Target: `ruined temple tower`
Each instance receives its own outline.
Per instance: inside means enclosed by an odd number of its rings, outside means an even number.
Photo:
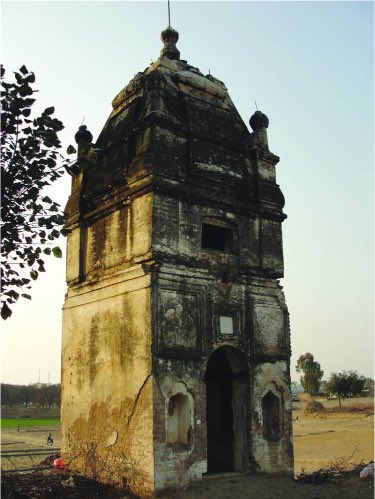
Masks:
[[[231,101],[225,84],[183,61],[176,46],[179,34],[169,26],[162,34],[164,45],[159,59],[138,75],[112,100],[113,109],[96,143],[84,125],[77,133],[78,161],[71,169],[72,190],[66,209],[68,217],[67,290],[63,319],[62,382],[62,453],[71,465],[104,481],[113,481],[144,496],[200,479],[205,472],[293,472],[290,381],[290,345],[288,313],[279,279],[283,277],[282,228],[284,199],[274,173],[279,158],[269,151],[267,136],[268,118],[258,110],[250,118],[251,133]]]

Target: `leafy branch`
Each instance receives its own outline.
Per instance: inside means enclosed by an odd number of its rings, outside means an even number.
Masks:
[[[2,110],[1,121],[1,172],[2,176],[1,195],[2,200],[1,211],[1,220],[2,242],[1,246],[2,268],[1,285],[2,289],[1,308],[1,317],[6,320],[12,313],[11,309],[20,296],[31,300],[31,295],[23,291],[30,289],[32,280],[36,280],[41,272],[45,272],[44,255],[52,255],[58,258],[63,257],[59,246],[47,247],[64,233],[64,215],[61,206],[43,193],[44,189],[60,178],[70,162],[60,154],[61,144],[58,134],[64,127],[61,121],[54,117],[54,107],[48,107],[36,118],[31,117],[31,109],[36,100],[32,97],[37,91],[32,88],[36,76],[24,66],[14,73],[15,81],[9,82],[4,80],[5,70],[1,65],[1,106]],[[69,154],[76,151],[69,146]]]

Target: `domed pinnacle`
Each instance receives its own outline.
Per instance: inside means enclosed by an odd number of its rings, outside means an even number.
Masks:
[[[252,129],[255,130],[262,127],[268,128],[269,123],[269,119],[268,118],[265,114],[258,110],[250,117],[249,123]]]
[[[77,144],[86,143],[90,144],[92,142],[93,138],[93,137],[90,131],[88,130],[86,125],[81,125],[78,131],[75,135],[75,140]]]
[[[160,53],[160,57],[166,57],[173,60],[180,60],[180,53],[176,46],[179,36],[178,32],[169,26],[164,30],[162,31],[161,35],[161,39],[164,44],[164,46]]]
[[[257,137],[258,145],[260,148],[268,150],[268,142],[267,129],[269,124],[269,120],[267,116],[263,113],[258,110],[250,117],[249,123],[254,132],[255,136]]]

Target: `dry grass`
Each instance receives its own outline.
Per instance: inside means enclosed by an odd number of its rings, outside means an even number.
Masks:
[[[329,468],[332,462],[342,459],[342,457],[351,455],[355,448],[355,454],[349,463],[351,467],[361,462],[367,463],[374,458],[374,447],[373,443],[374,423],[373,399],[368,397],[345,400],[340,408],[337,400],[327,400],[321,396],[318,400],[324,404],[325,409],[314,413],[304,412],[305,407],[312,401],[309,396],[293,404],[293,422],[295,465],[295,471],[303,470],[307,473],[312,473],[322,469]]]
[[[338,407],[340,406],[327,408],[326,411],[330,413],[355,413],[370,414],[374,414],[374,406],[372,405],[360,404],[357,405],[345,406]]]

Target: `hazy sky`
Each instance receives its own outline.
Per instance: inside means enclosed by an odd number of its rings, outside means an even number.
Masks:
[[[233,101],[246,124],[255,109],[254,99],[270,119],[269,142],[271,151],[282,157],[277,169],[278,181],[285,195],[287,219],[283,225],[285,277],[282,281],[289,309],[292,339],[292,379],[298,380],[294,367],[299,354],[311,352],[320,363],[327,376],[333,371],[351,368],[373,378],[373,158],[373,43],[374,7],[372,2],[224,2],[174,1],[171,6],[171,24],[180,34],[178,45],[182,59],[225,82]],[[168,24],[166,1],[144,2],[13,2],[2,2],[2,60],[9,74],[24,64],[36,74],[38,110],[53,105],[66,128],[63,133],[64,144],[74,143],[74,135],[83,119],[96,139],[110,112],[112,99],[134,76],[158,58],[161,48],[160,33]],[[2,324],[2,382],[29,383],[38,381],[55,382],[60,381],[61,311],[66,287],[64,261],[49,258],[46,271],[34,285],[31,303],[24,299],[16,306],[12,317]],[[69,175],[53,188],[52,195],[65,205],[70,189]]]

